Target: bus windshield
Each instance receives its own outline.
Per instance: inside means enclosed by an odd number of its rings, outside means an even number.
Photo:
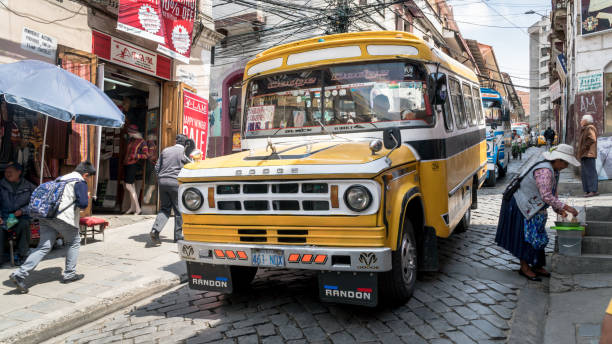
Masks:
[[[498,101],[488,100],[483,100],[483,104],[486,122],[487,126],[493,123],[496,124],[502,123],[501,122],[502,113],[500,105]]]
[[[247,96],[245,106],[245,137],[277,135],[303,135],[320,133],[324,130],[330,132],[351,132],[383,128],[391,126],[410,127],[433,126],[434,119],[427,95],[427,72],[423,66],[415,63],[393,62],[380,62],[375,63],[326,66],[321,68],[301,71],[275,74],[254,79],[247,85]]]

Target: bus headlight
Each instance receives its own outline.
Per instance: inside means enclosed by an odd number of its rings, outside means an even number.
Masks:
[[[202,206],[203,202],[203,197],[200,191],[194,188],[189,188],[183,192],[182,199],[183,204],[188,210],[192,211],[196,211]]]
[[[493,145],[492,141],[487,141],[486,146],[487,144],[487,152],[492,152],[493,146]]]
[[[350,209],[354,211],[359,212],[366,210],[370,205],[372,201],[372,196],[369,190],[365,187],[361,185],[354,185],[349,187],[346,191],[344,195],[344,200],[346,204]]]

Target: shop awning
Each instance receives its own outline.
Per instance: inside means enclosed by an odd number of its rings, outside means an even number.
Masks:
[[[125,119],[124,115],[113,102],[104,92],[93,84],[57,66],[45,62],[33,60],[26,60],[18,62],[0,65],[0,92],[7,102],[67,122],[73,120],[77,123],[109,127],[121,127],[124,123]]]

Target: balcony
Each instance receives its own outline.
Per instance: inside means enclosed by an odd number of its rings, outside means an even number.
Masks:
[[[215,30],[228,36],[257,31],[266,24],[266,19],[261,11],[257,10],[251,12],[233,16],[225,17],[219,20],[215,20]]]
[[[567,21],[567,6],[565,0],[553,0],[553,10],[551,14],[552,22],[552,31],[556,33],[558,32],[563,34],[565,36]]]

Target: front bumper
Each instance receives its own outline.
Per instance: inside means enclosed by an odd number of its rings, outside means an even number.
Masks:
[[[370,272],[381,272],[391,270],[391,248],[355,247],[348,248],[344,247],[287,246],[283,245],[241,244],[206,243],[189,241],[178,241],[178,251],[182,260],[193,262],[217,265],[253,266],[263,266],[257,264],[253,258],[253,250],[273,250],[282,252],[284,259],[284,265],[275,268],[305,269],[310,270],[341,271]],[[306,255],[327,255],[324,263],[307,262],[290,262],[289,257],[296,254],[301,256]],[[246,257],[242,259],[237,258],[231,259],[226,257],[220,258],[215,255],[215,250],[241,252],[246,253]],[[264,266],[262,267],[274,268],[274,266]]]

